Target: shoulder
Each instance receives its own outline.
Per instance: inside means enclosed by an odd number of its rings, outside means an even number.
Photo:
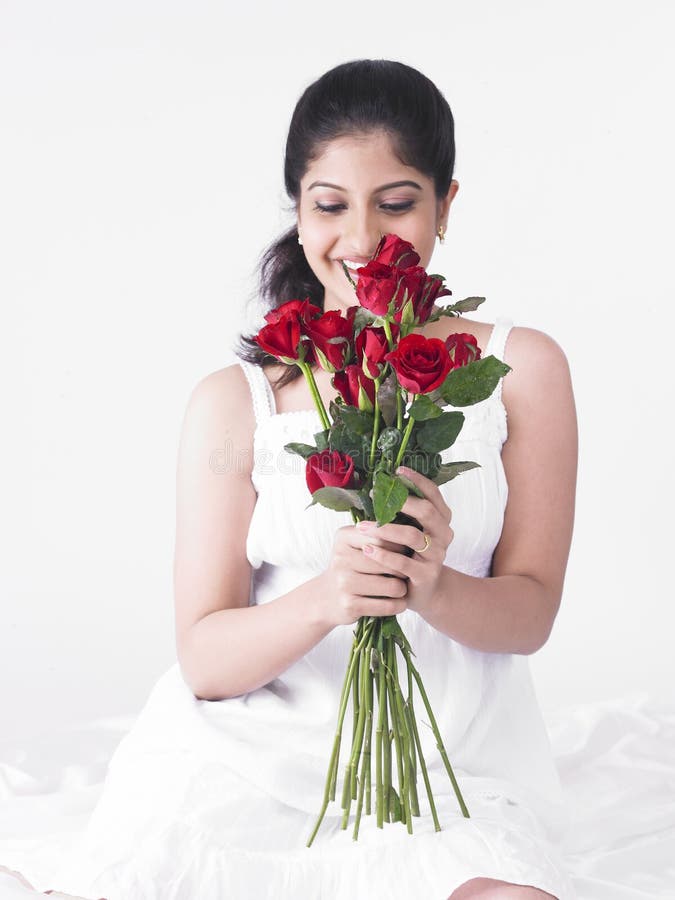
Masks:
[[[237,362],[203,376],[193,387],[188,400],[183,421],[181,444],[188,444],[200,449],[203,454],[208,450],[210,455],[234,452],[237,458],[248,459],[252,454],[253,436],[255,429],[255,418],[248,383],[242,367]]]
[[[507,383],[523,385],[544,385],[558,379],[569,379],[569,366],[566,355],[560,345],[549,335],[536,329],[524,327],[513,327],[508,334],[503,361],[513,368],[505,380],[505,391]]]
[[[549,335],[536,329],[524,327],[513,327],[508,335],[503,360],[512,369],[504,378],[502,396],[509,415],[511,425],[515,424],[522,415],[534,415],[538,409],[545,409],[552,413],[573,415],[574,402],[570,370],[567,358],[561,346]]]

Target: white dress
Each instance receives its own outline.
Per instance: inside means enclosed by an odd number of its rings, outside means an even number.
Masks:
[[[471,817],[462,817],[429,728],[419,725],[442,829],[434,832],[423,787],[412,837],[399,822],[377,829],[373,816],[363,817],[358,842],[340,828],[339,801],[331,805],[311,849],[305,845],[320,808],[342,681],[354,631],[351,626],[338,627],[271,684],[244,696],[218,701],[197,701],[183,679],[177,662],[158,680],[130,732],[123,738],[110,762],[103,791],[86,830],[50,884],[55,889],[106,900],[382,900],[445,900],[463,881],[482,876],[535,886],[563,900],[576,897],[555,846],[567,823],[560,786],[525,656],[482,652],[461,645],[432,628],[413,611],[398,617],[409,639]],[[251,603],[269,603],[326,568],[336,527],[352,522],[350,515],[308,505],[303,460],[282,450],[289,440],[310,442],[321,424],[314,409],[276,414],[270,385],[260,368],[241,362],[250,384],[256,418],[253,481],[258,496],[247,539],[247,555],[253,569]],[[508,489],[500,452],[508,430],[499,388],[489,400],[465,410],[466,421],[456,445],[444,454],[444,459],[471,459],[482,465],[440,488],[453,511],[454,540],[448,549],[446,564],[471,575],[486,577],[502,526]],[[502,357],[510,322],[499,320],[483,353]],[[345,758],[351,727],[344,727],[341,759]],[[418,719],[425,720],[423,707],[417,702]]]

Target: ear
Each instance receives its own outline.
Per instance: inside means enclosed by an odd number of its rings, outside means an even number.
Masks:
[[[459,189],[459,183],[453,179],[450,184],[447,194],[438,201],[438,216],[439,224],[442,224],[446,229],[451,204],[455,197]]]

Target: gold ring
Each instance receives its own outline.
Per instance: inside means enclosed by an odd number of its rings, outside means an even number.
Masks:
[[[422,535],[424,539],[425,544],[423,548],[420,550],[416,550],[416,552],[420,554],[425,552],[429,549],[430,543],[429,539],[426,533],[423,532]]]

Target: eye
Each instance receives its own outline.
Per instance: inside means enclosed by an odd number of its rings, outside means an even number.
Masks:
[[[381,208],[387,211],[392,212],[403,212],[409,210],[414,204],[414,200],[410,200],[397,203],[385,203],[381,204]]]
[[[315,202],[314,210],[318,211],[322,213],[334,213],[339,211],[345,208],[344,204],[339,204],[323,205],[317,202]]]

